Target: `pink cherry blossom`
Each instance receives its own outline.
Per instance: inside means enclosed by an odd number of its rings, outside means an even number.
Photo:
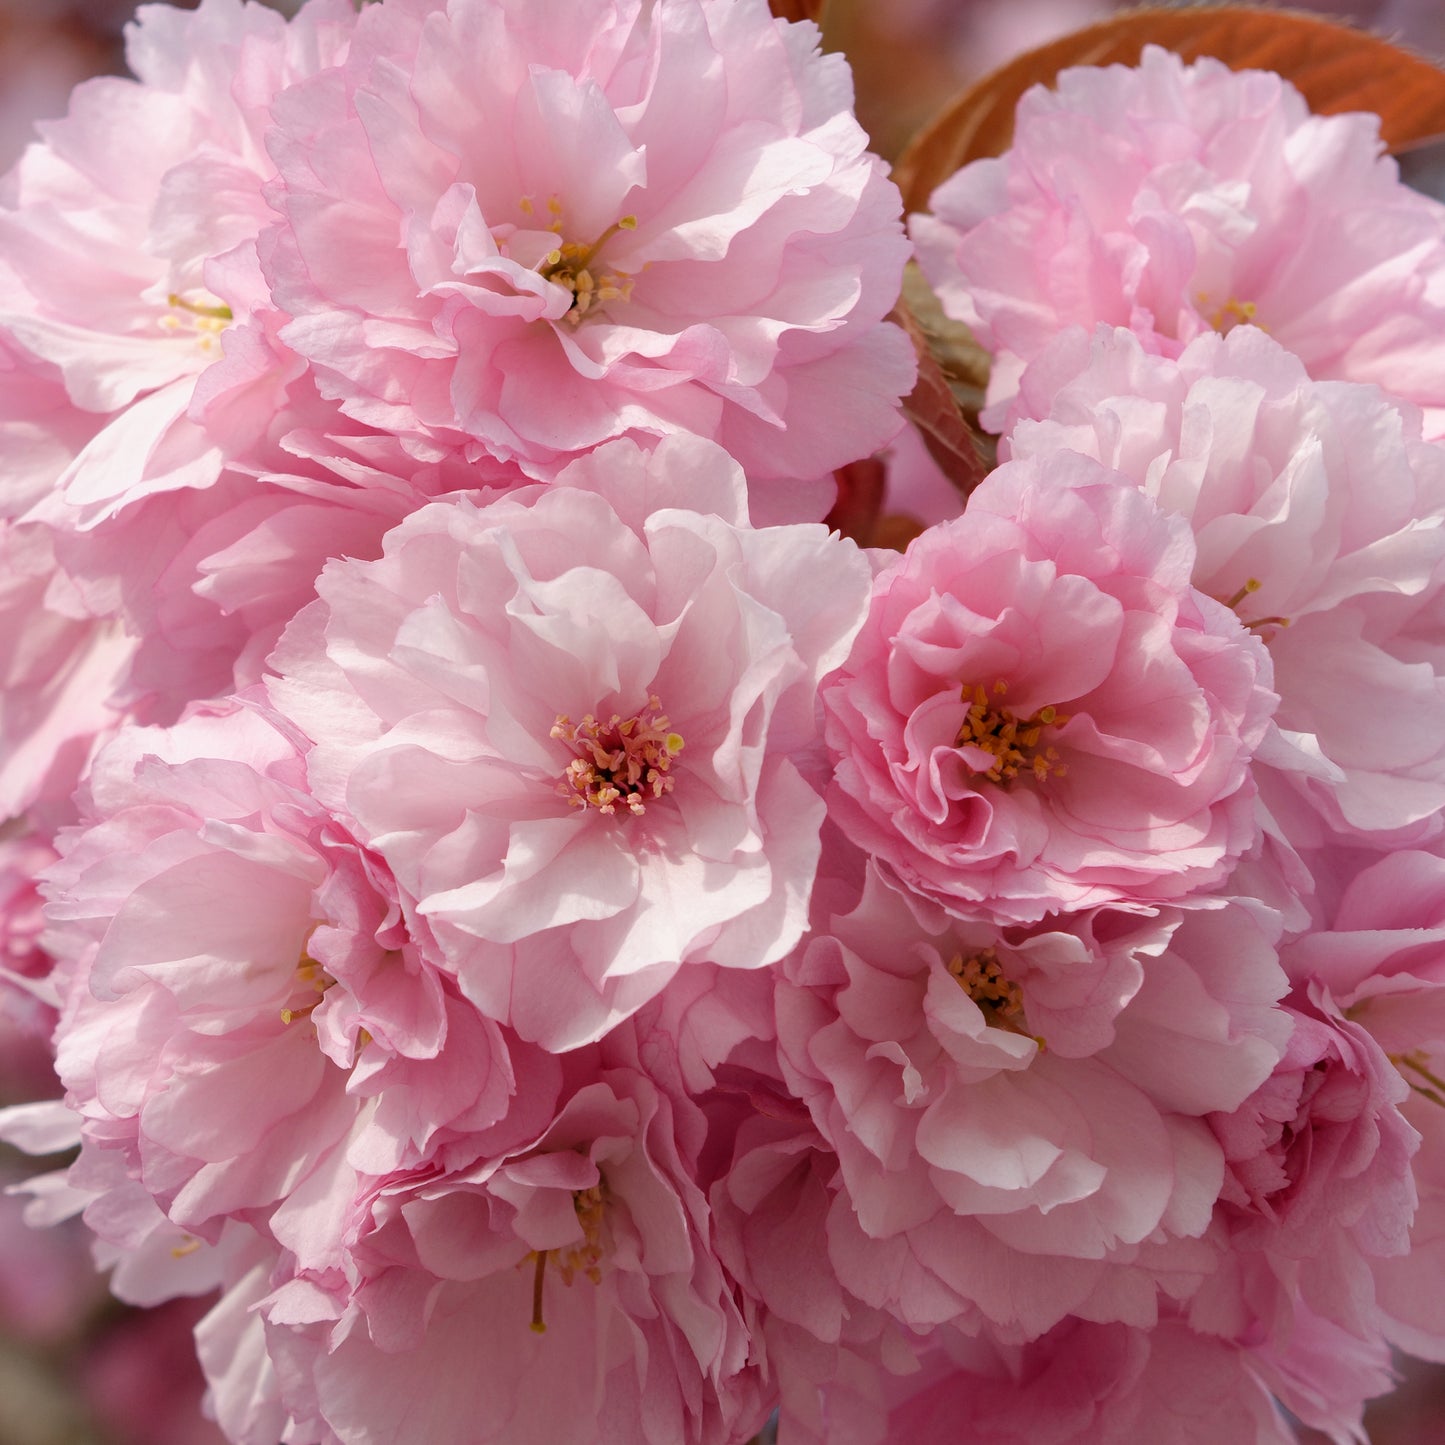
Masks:
[[[70,799],[97,742],[120,722],[123,712],[116,695],[136,646],[113,620],[92,618],[55,562],[52,539],[42,527],[0,520],[0,823],[28,812],[35,823],[48,829],[71,817]]]
[[[280,335],[312,363],[326,393],[364,423],[422,441],[515,459],[538,477],[612,437],[690,432],[721,442],[755,478],[810,479],[874,450],[898,430],[897,398],[911,387],[914,360],[901,331],[881,321],[895,301],[907,252],[896,193],[850,112],[851,81],[841,56],[818,54],[816,29],[773,19],[764,0],[592,0],[560,11],[516,0],[394,0],[362,12],[346,64],[295,87],[276,108],[280,126],[270,141],[281,178],[268,194],[288,221],[264,241],[276,302],[295,318]]]
[[[1411,1168],[1421,1201],[1411,1228],[1410,1253],[1372,1260],[1377,1299],[1386,1319],[1386,1333],[1411,1353],[1438,1360],[1445,1356],[1445,1308],[1432,1282],[1445,1232],[1445,1129],[1445,967],[1445,860],[1436,852],[1402,850],[1355,867],[1349,883],[1338,892],[1319,927],[1290,944],[1283,957],[1300,986],[1326,989],[1334,1002],[1380,1046],[1411,1091],[1402,1112],[1422,1138]]]
[[[912,1363],[915,1350],[897,1322],[854,1297],[838,1277],[829,1255],[828,1218],[836,1191],[837,1159],[779,1077],[736,1063],[720,1075],[717,1088],[703,1101],[711,1127],[710,1149],[726,1147],[726,1164],[709,1190],[719,1255],[737,1281],[750,1333],[779,1397],[779,1437],[808,1445],[881,1445],[887,1430],[881,1367],[884,1359],[901,1371]]]
[[[827,739],[837,763],[829,810],[854,841],[877,857],[891,879],[963,915],[1031,923],[1052,910],[1177,897],[1219,881],[1256,834],[1248,764],[1265,733],[1274,700],[1265,650],[1222,605],[1189,587],[1194,547],[1184,523],[1166,516],[1121,477],[1080,456],[1060,455],[1001,467],[974,493],[965,516],[927,531],[875,581],[871,613],[845,666],[823,689]]]
[[[270,9],[233,0],[206,0],[195,13],[148,5],[128,34],[128,60],[139,79],[99,78],[77,88],[68,117],[41,126],[42,139],[25,153],[0,193],[0,254],[11,279],[0,307],[0,335],[48,377],[58,371],[73,407],[92,416],[96,429],[58,479],[61,497],[82,525],[92,524],[142,496],[213,483],[224,459],[265,440],[302,368],[268,339],[264,317],[271,307],[257,264],[255,237],[273,215],[261,194],[273,167],[262,143],[272,101],[282,87],[342,55],[355,17],[344,0],[312,0],[290,24]],[[24,422],[3,425],[7,445]]]
[[[343,0],[312,2],[290,23],[262,6],[207,0],[194,14],[149,6],[130,32],[129,58],[139,80],[101,79],[77,91],[70,116],[49,126],[10,180],[9,208],[0,211],[0,369],[7,379],[0,434],[15,465],[0,501],[3,514],[47,527],[66,591],[64,609],[47,595],[46,608],[105,620],[87,630],[141,639],[124,669],[63,710],[76,725],[100,704],[147,722],[173,722],[187,702],[250,686],[286,620],[313,595],[314,577],[329,554],[374,554],[382,532],[411,507],[441,490],[512,480],[499,464],[478,472],[410,453],[340,414],[276,335],[287,318],[276,311],[258,265],[256,236],[275,217],[261,193],[274,168],[263,143],[276,93],[343,55],[355,17]],[[33,727],[24,767],[38,774]]]
[[[1374,1265],[1407,1255],[1417,1196],[1411,1165],[1420,1138],[1399,1110],[1409,1091],[1376,1042],[1360,1024],[1341,1015],[1318,985],[1290,997],[1294,1029],[1287,1050],[1273,1074],[1236,1111],[1212,1116],[1210,1123],[1224,1150],[1228,1167],[1214,1228],[1225,1247],[1216,1270],[1188,1304],[1193,1327],[1249,1344],[1267,1340],[1282,1381],[1311,1370],[1320,1330],[1336,1329],[1380,1351],[1384,1321],[1375,1299]],[[1377,1361],[1374,1386],[1365,1383],[1353,1399],[1317,1400],[1322,1417],[1359,1407],[1364,1395],[1381,1390]],[[1312,1410],[1307,1393],[1293,1408],[1306,1415]],[[1372,1377],[1367,1363],[1360,1379]]]
[[[317,1438],[353,1445],[377,1439],[455,1441],[571,1440],[596,1445],[627,1439],[649,1445],[732,1445],[758,1430],[771,1407],[728,1276],[710,1249],[708,1206],[695,1180],[700,1119],[694,1106],[668,1097],[629,1054],[624,1028],[593,1059],[580,1052],[565,1061],[574,1077],[546,1126],[508,1148],[446,1170],[401,1174],[377,1184],[348,1246],[346,1274],[283,1276],[258,1306],[292,1417],[309,1423]]]
[[[175,1226],[213,1241],[227,1220],[279,1208],[268,1226],[303,1254],[304,1225],[291,1217],[356,1169],[386,1170],[426,1158],[449,1134],[482,1131],[508,1111],[517,1076],[508,1043],[495,1025],[479,1018],[423,959],[405,926],[387,873],[327,818],[302,789],[303,769],[295,748],[252,710],[196,714],[171,730],[127,728],[101,752],[89,783],[86,826],[61,835],[62,859],[47,872],[52,930],[45,936],[70,978],[56,1039],[57,1068],[86,1143],[75,1182],[109,1201],[112,1188],[85,1183],[111,1154]],[[92,1223],[120,1213],[113,1200],[87,1207]],[[528,1075],[545,1108],[545,1078]]]
[[[945,1331],[920,1373],[891,1382],[894,1398],[889,1439],[920,1445],[949,1445],[960,1440],[988,1441],[990,1445],[1209,1445],[1293,1445],[1296,1436],[1278,1412],[1246,1352],[1171,1320],[1148,1330],[1071,1319],[1034,1344],[1010,1347]]]
[[[305,0],[290,18],[243,0],[202,0],[193,12],[148,5],[127,32],[133,79],[86,84],[0,187],[0,1144],[67,1162],[10,1190],[27,1225],[86,1230],[114,1298],[192,1318],[210,1412],[230,1445],[740,1445],[775,1432],[784,1445],[1288,1445],[1295,1423],[1361,1445],[1365,1401],[1389,1388],[1392,1351],[1445,1352],[1445,459],[1444,206],[1403,191],[1368,116],[1313,117],[1281,78],[1148,51],[1137,69],[1071,70],[1022,101],[1014,149],[945,183],[916,235],[944,305],[996,353],[988,409],[1003,461],[965,501],[899,419],[915,361],[891,312],[908,252],[894,189],[854,115],[848,65],[765,0]],[[907,552],[868,551],[821,524],[837,469],[857,464]],[[144,1373],[117,1353],[96,1400]],[[139,1387],[127,1407],[170,1429]],[[23,1256],[1,1238],[0,1286]]]
[[[1377,117],[1364,114],[1315,116],[1291,84],[1269,71],[1233,71],[1207,56],[1188,65],[1168,51],[1146,46],[1139,66],[1065,69],[1050,89],[1035,86],[1019,103],[1012,148],[1004,157],[973,162],[942,185],[930,202],[936,215],[912,222],[921,260],[951,315],[969,324],[996,359],[989,390],[990,425],[999,426],[1021,370],[1060,329],[1102,322],[1134,330],[1150,349],[1171,356],[1201,332],[1256,322],[1302,360],[1313,376],[1374,382],[1431,410],[1429,436],[1445,428],[1445,395],[1440,386],[1441,279],[1445,272],[1445,207],[1401,184],[1394,161],[1382,156]]]
[[[284,470],[255,473],[228,466],[208,488],[144,497],[84,532],[70,529],[63,505],[35,510],[48,526],[57,561],[80,605],[136,638],[133,655],[115,683],[110,703],[126,715],[146,723],[173,723],[187,703],[244,690],[260,680],[265,658],[292,617],[315,596],[315,578],[331,556],[375,557],[385,531],[435,493],[487,484],[504,487],[525,479],[499,464],[483,467],[420,466],[388,440],[332,436],[317,437],[319,456],[293,460]]]
[[[1420,1202],[1411,1227],[1409,1254],[1371,1261],[1383,1337],[1408,1354],[1438,1363],[1445,1362],[1445,1302],[1434,1286],[1445,1263],[1445,1111],[1431,1094],[1416,1088],[1401,1110],[1422,1139],[1412,1167]]]
[[[1420,440],[1418,415],[1367,386],[1310,381],[1299,361],[1254,327],[1200,337],[1174,361],[1151,356],[1130,332],[1100,327],[1092,336],[1078,329],[1057,339],[1024,375],[1018,402],[1020,418],[1006,443],[1010,455],[1039,462],[1062,449],[1083,452],[1126,475],[1168,510],[1188,520],[1197,543],[1193,585],[1230,605],[1269,645],[1280,704],[1275,720],[1280,732],[1264,758],[1289,797],[1271,787],[1270,804],[1287,835],[1308,847],[1330,833],[1382,845],[1422,839],[1438,829],[1445,786],[1445,451]],[[1392,722],[1385,747],[1377,730],[1359,726],[1359,699]]]
[[[1248,1342],[1247,1353],[1255,1374],[1297,1421],[1338,1441],[1363,1444],[1367,1438],[1364,1421],[1366,1403],[1373,1397],[1387,1394],[1398,1381],[1397,1367],[1385,1337],[1377,1328],[1363,1336],[1349,1325],[1318,1314],[1296,1298],[1287,1332],[1277,1329],[1273,1335]]]
[[[1429,1069],[1430,1055],[1445,1048],[1445,860],[1438,851],[1401,850],[1380,858],[1352,859],[1349,881],[1334,897],[1317,927],[1289,944],[1283,957],[1298,986],[1319,985],[1393,1057],[1407,1058],[1418,1049],[1426,1052],[1417,1062]],[[1433,1088],[1428,1079],[1406,1067],[1401,1072],[1418,1087]]]
[[[43,922],[37,878],[41,870],[55,860],[55,854],[44,838],[13,822],[0,829],[0,1018],[29,1032],[48,1037],[55,1023],[51,996],[42,982],[50,971],[50,959],[40,944]]]
[[[1156,921],[1104,914],[1069,931],[1010,930],[918,914],[873,875],[856,910],[821,927],[785,966],[777,997],[779,1045],[786,1078],[839,1158],[842,1189],[828,1221],[833,1264],[846,1288],[916,1328],[982,1319],[1030,1339],[1090,1300],[1096,1319],[1139,1308],[1138,1288],[1105,1278],[1112,1265],[1149,1279],[1154,1245],[1197,1239],[1208,1228],[1224,1162],[1201,1117],[1220,1107],[1234,1108],[1271,1075],[1290,1029],[1274,1004],[1287,985],[1270,947],[1269,930],[1238,905]],[[1212,1267],[1209,1250],[1186,1243],[1160,1256],[1171,1291]]]
[[[313,787],[384,859],[431,930],[466,993],[485,1013],[553,1049],[593,1040],[655,995],[687,960],[754,969],[779,959],[801,936],[824,806],[801,770],[818,744],[813,703],[817,680],[841,661],[865,610],[870,568],[855,546],[814,524],[748,529],[741,472],[714,444],[679,435],[648,453],[623,440],[571,465],[553,485],[477,501],[462,497],[424,507],[388,535],[380,561],[330,563],[319,580],[320,601],[299,616],[271,661],[283,676],[270,687],[278,706],[317,742],[308,763]],[[681,497],[697,511],[668,510]]]

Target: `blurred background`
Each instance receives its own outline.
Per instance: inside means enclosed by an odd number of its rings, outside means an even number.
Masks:
[[[23,1199],[0,1194],[0,1445],[223,1445],[221,1434],[199,1413],[203,1387],[189,1335],[205,1301],[177,1301],[154,1311],[131,1311],[111,1301],[93,1264],[82,1226],[32,1232],[22,1221]],[[963,86],[1021,52],[1122,9],[1108,0],[830,0],[828,44],[847,53],[855,69],[859,115],[881,154],[894,159],[912,134]],[[6,171],[35,134],[35,121],[64,114],[70,89],[93,74],[124,73],[123,30],[135,7],[131,0],[0,0],[0,173]],[[1441,1445],[1445,1440],[1445,1370],[1403,1362],[1401,1388],[1372,1408],[1366,1419],[1373,1445]],[[0,985],[0,1105],[48,1097],[56,1091],[44,1043],[46,1020],[25,996],[7,995]],[[1445,59],[1445,0],[1294,0],[1289,7],[1351,21],[1438,60]],[[36,1162],[0,1148],[0,1188],[34,1175]],[[1426,151],[1407,169],[1414,180],[1439,193],[1445,167]],[[272,0],[271,8],[293,11],[298,0]]]

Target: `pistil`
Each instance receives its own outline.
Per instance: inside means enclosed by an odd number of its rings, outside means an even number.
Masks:
[[[582,1230],[582,1243],[563,1249],[534,1251],[530,1257],[534,1260],[531,1331],[543,1335],[547,1329],[544,1317],[544,1292],[548,1255],[557,1255],[557,1270],[565,1286],[571,1286],[579,1273],[595,1285],[601,1282],[601,1260],[603,1255],[602,1230],[606,1203],[604,1187],[600,1184],[573,1192],[573,1208]]]

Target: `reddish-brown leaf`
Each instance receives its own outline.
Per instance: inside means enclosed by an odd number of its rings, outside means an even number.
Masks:
[[[867,458],[838,468],[834,474],[838,489],[835,504],[825,520],[828,526],[864,546],[873,545],[873,535],[879,519],[886,475],[884,462],[877,458]]]
[[[812,20],[821,26],[826,0],[770,0],[770,8],[775,17],[791,21]]]
[[[912,541],[926,529],[922,520],[907,514],[899,513],[881,516],[874,529],[870,544],[877,548],[904,552]]]
[[[902,513],[884,515],[881,511],[886,482],[886,464],[881,458],[873,457],[845,465],[834,472],[838,490],[837,500],[825,520],[827,525],[862,546],[904,551],[910,542],[925,529],[922,520]]]
[[[1180,9],[1145,9],[1127,12],[1024,54],[969,88],[910,144],[894,170],[908,211],[924,209],[933,190],[969,160],[1000,154],[1010,145],[1016,101],[1035,83],[1051,83],[1061,69],[1079,65],[1136,64],[1145,44],[1159,44],[1191,60],[1208,54],[1236,69],[1272,69],[1293,82],[1318,114],[1365,110],[1379,114],[1386,147],[1396,152],[1445,132],[1445,70],[1396,45],[1346,26],[1299,13],[1247,6],[1225,5]]]
[[[905,300],[900,300],[894,316],[912,338],[919,362],[918,382],[903,404],[904,412],[918,429],[932,457],[963,496],[967,497],[988,472],[984,440],[966,418],[934,349],[936,342]]]

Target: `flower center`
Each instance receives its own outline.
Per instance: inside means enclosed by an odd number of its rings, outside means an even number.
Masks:
[[[956,978],[968,996],[990,1016],[990,1023],[996,1018],[1011,1018],[1022,1012],[1022,992],[1017,984],[1006,978],[998,961],[996,948],[989,946],[967,958],[957,955],[947,964],[948,972]]]
[[[234,319],[233,310],[216,298],[205,300],[194,300],[172,292],[167,298],[168,310],[160,319],[160,328],[172,334],[188,329],[196,335],[200,351],[208,355],[215,355],[219,349],[219,336]],[[211,297],[209,292],[201,292],[202,296]]]
[[[547,1328],[543,1316],[543,1300],[546,1265],[549,1254],[557,1255],[557,1268],[565,1285],[570,1287],[579,1273],[595,1284],[601,1284],[600,1262],[603,1254],[601,1232],[605,1211],[605,1199],[602,1184],[573,1192],[574,1209],[583,1233],[583,1242],[565,1249],[553,1251],[534,1251],[533,1314],[530,1327],[536,1333],[545,1333]]]
[[[974,768],[992,781],[1008,783],[1022,772],[1030,773],[1040,782],[1049,777],[1063,777],[1068,770],[1052,743],[1039,747],[1045,730],[1069,720],[1054,707],[1046,706],[1023,720],[993,700],[1007,694],[1007,682],[996,680],[990,694],[980,685],[962,685],[961,700],[969,706],[953,745],[961,749],[978,749],[993,759],[987,766]]]
[[[978,1005],[988,1025],[1031,1038],[1042,1050],[1044,1039],[1028,1032],[1023,1019],[1023,995],[1019,985],[1005,976],[994,947],[989,946],[967,957],[956,955],[945,966],[967,995]]]
[[[613,815],[620,805],[638,817],[645,812],[645,804],[670,792],[674,783],[670,770],[685,741],[671,726],[656,695],[650,695],[646,707],[625,720],[615,713],[605,725],[589,713],[578,725],[559,714],[549,736],[569,744],[575,753],[556,789],[573,806]]]
[[[1210,327],[1221,334],[1228,334],[1236,325],[1249,324],[1265,329],[1257,320],[1257,305],[1253,302],[1243,302],[1232,298],[1205,316]],[[1202,314],[1211,301],[1207,292],[1200,292],[1196,298]]]
[[[565,287],[573,293],[573,301],[563,320],[574,328],[592,311],[612,301],[630,299],[634,280],[626,273],[606,270],[595,264],[597,255],[609,240],[620,231],[636,229],[638,223],[635,215],[626,215],[608,227],[592,242],[563,241],[544,256],[537,270],[543,278]],[[562,235],[561,204],[555,196],[548,201],[548,210],[552,217],[547,229]],[[525,214],[532,214],[532,200],[524,197],[519,206]]]
[[[600,1263],[603,1252],[601,1230],[605,1212],[605,1205],[602,1184],[573,1192],[574,1211],[583,1232],[583,1240],[581,1244],[557,1252],[559,1268],[564,1284],[570,1285],[577,1274],[581,1274],[595,1284],[600,1282]]]

